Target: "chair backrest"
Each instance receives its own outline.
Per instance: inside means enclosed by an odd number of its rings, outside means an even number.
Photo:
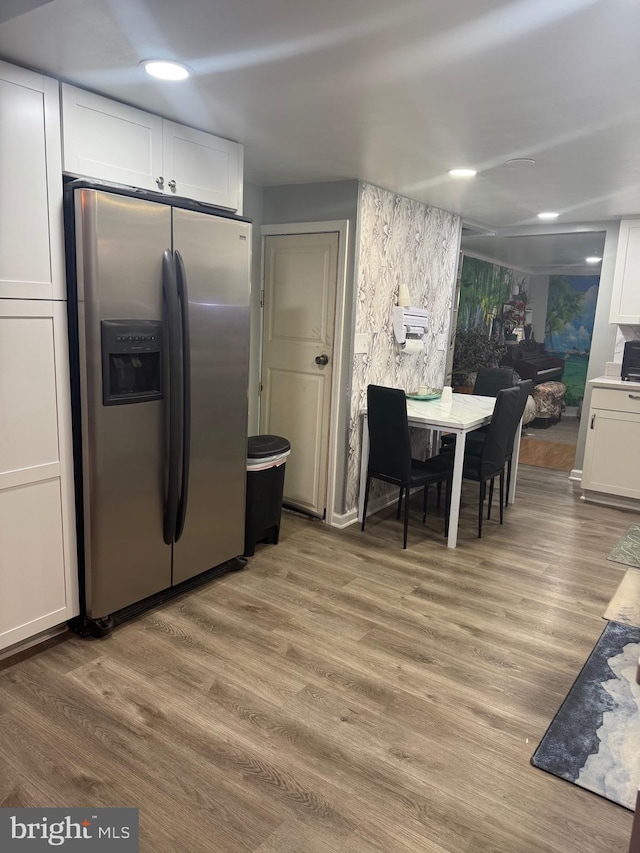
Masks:
[[[379,474],[400,480],[408,480],[411,469],[411,449],[406,407],[406,397],[404,391],[381,386],[369,385],[367,389],[367,410],[370,445],[369,456],[369,471],[373,474]]]
[[[516,386],[520,391],[520,397],[516,414],[517,418],[517,422],[510,441],[507,446],[507,456],[512,453],[518,426],[523,415],[528,397],[530,396],[533,386],[533,380],[529,379],[519,382]]]
[[[514,386],[516,384],[515,371],[509,367],[503,368],[482,368],[478,370],[476,380],[474,384],[473,393],[477,395],[496,397],[500,390]]]
[[[513,446],[515,432],[521,417],[520,408],[521,392],[518,386],[498,391],[492,419],[487,430],[486,437],[483,443],[480,465],[480,474],[484,478],[494,474],[504,467],[509,448]]]

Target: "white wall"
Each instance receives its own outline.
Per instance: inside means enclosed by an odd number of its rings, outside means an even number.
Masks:
[[[252,239],[251,288],[250,303],[250,353],[249,376],[248,421],[248,435],[254,435],[258,433],[258,417],[259,381],[261,346],[261,320],[260,301],[261,279],[261,243],[260,226],[262,222],[263,200],[263,188],[244,182],[244,216],[253,220]]]
[[[614,359],[618,326],[609,323],[615,265],[620,224],[618,220],[607,224],[597,303],[587,376],[587,383],[583,405],[583,412],[587,413],[590,405],[591,390],[588,380],[604,375],[605,363]],[[579,432],[573,471],[582,471],[588,417],[582,417]]]

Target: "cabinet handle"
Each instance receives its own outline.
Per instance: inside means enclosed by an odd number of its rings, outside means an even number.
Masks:
[[[170,180],[168,183],[169,188],[174,192],[176,191],[176,181],[174,180]]]
[[[156,183],[159,189],[162,189],[164,185],[164,177],[162,176],[158,176],[160,177],[156,178]]]
[[[636,395],[629,393],[628,396],[630,399],[635,400],[640,400],[640,395]]]
[[[594,427],[596,416],[597,415],[593,414],[591,420],[590,425],[590,429],[593,430],[594,428]]]

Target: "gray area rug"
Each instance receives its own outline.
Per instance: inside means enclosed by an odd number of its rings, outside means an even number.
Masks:
[[[635,681],[640,649],[640,628],[609,622],[531,759],[533,765],[604,797],[634,811],[640,779],[640,687]]]
[[[608,560],[640,568],[640,524],[633,524],[628,529],[624,535],[612,550],[608,556]]]

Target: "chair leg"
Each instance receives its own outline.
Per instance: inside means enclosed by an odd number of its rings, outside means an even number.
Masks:
[[[508,505],[510,488],[512,471],[512,460],[511,458],[508,460],[507,467],[506,494],[505,495],[505,507],[509,506]]]
[[[491,516],[492,502],[493,501],[494,485],[495,478],[492,478],[490,482],[489,490],[488,503],[487,520],[490,520]]]
[[[425,484],[423,498],[423,524],[426,523],[427,510],[428,492],[428,484]]]
[[[403,486],[400,487],[399,495],[397,511],[397,519],[399,519],[401,514],[402,505],[403,497]]]
[[[483,510],[486,491],[486,481],[481,481],[479,491],[479,503],[478,526],[478,538],[481,538],[482,534]]]
[[[371,480],[371,475],[367,474],[364,503],[363,510],[363,516],[361,524],[361,531],[364,531],[365,527],[370,488]]]
[[[499,480],[500,514],[500,524],[503,524],[504,495],[504,469],[502,469],[499,476]]]
[[[404,530],[403,549],[407,548],[408,529],[409,511],[409,496],[410,492],[409,490],[409,486],[407,486],[406,490],[404,506]]]

